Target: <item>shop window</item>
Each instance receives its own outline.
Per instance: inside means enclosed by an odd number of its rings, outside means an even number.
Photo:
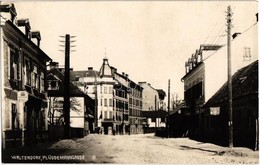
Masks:
[[[156,118],[152,118],[151,120],[152,122],[156,122]]]
[[[161,122],[165,122],[166,121],[165,118],[161,118]]]

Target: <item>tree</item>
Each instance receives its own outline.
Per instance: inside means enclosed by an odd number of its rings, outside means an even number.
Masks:
[[[60,125],[64,122],[63,105],[64,101],[62,97],[49,97],[49,109],[48,116],[49,118],[48,123],[51,125]],[[80,103],[75,97],[71,97],[70,100],[70,111],[73,111],[78,113],[79,114],[83,110]]]

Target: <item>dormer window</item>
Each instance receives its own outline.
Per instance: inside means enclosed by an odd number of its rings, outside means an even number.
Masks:
[[[59,90],[59,82],[56,80],[50,80],[52,81],[48,81],[48,90]]]

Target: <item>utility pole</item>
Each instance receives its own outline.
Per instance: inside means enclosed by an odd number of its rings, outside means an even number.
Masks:
[[[157,98],[155,94],[155,110],[156,114],[155,123],[155,127],[157,127],[157,120],[159,113],[158,115],[157,106]]]
[[[95,132],[98,133],[100,133],[96,131],[98,131],[97,127],[98,129],[98,111],[97,113],[98,109],[98,105],[96,104],[98,104],[97,95],[97,76],[95,72],[95,83],[94,81],[95,87],[95,92],[94,90],[95,94],[95,107],[94,118]]]
[[[169,122],[170,108],[170,78],[168,81],[168,112],[167,125],[167,138],[169,138]]]
[[[228,98],[229,116],[229,123],[228,121],[229,129],[229,148],[233,148],[233,117],[232,100],[232,79],[231,56],[231,37],[232,19],[232,13],[231,8],[232,7],[228,6],[227,11],[227,46],[228,70]]]
[[[71,36],[68,34],[66,34],[65,37],[65,65],[64,80],[64,97],[63,110],[65,126],[64,127],[64,137],[65,139],[69,139],[71,138],[70,121],[70,51],[71,53],[70,47],[75,47],[70,45],[71,42],[76,42],[74,41],[70,41],[70,38],[72,38],[76,36]],[[60,36],[63,37],[64,39],[64,36]],[[63,42],[64,42],[64,41],[60,41]],[[62,44],[61,46],[63,46]]]

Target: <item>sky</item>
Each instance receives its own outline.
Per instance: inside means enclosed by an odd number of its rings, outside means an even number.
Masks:
[[[107,56],[110,65],[116,67],[119,73],[124,72],[129,74],[129,78],[135,82],[145,81],[150,83],[155,89],[162,89],[168,94],[168,80],[171,79],[171,97],[178,94],[178,99],[183,99],[183,83],[181,79],[185,74],[185,69],[184,64],[201,44],[226,44],[226,11],[229,4],[233,12],[233,25],[232,32],[239,32],[243,31],[252,25],[256,20],[255,15],[258,11],[258,1],[94,1],[17,1],[14,2],[16,9],[18,18],[29,18],[31,27],[31,30],[40,30],[42,39],[41,44],[42,50],[54,60],[64,65],[64,52],[60,51],[64,47],[60,47],[62,38],[58,37],[67,34],[76,36],[74,47],[75,52],[71,53],[70,66],[75,70],[86,70],[91,67],[98,71],[102,64],[103,58]]]

